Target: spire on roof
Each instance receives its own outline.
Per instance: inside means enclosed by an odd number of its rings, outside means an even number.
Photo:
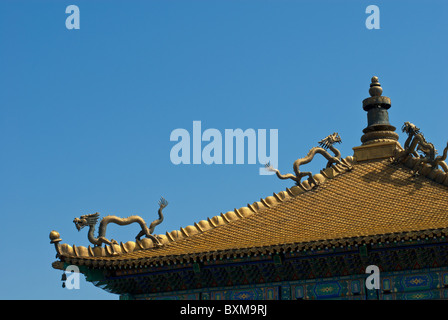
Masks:
[[[367,127],[363,130],[363,134],[361,138],[362,145],[354,148],[354,158],[358,161],[386,158],[393,156],[395,149],[402,149],[398,142],[399,135],[395,132],[396,128],[389,123],[389,117],[388,110],[391,106],[391,99],[382,95],[383,90],[377,76],[371,77],[371,82],[369,90],[370,97],[363,100],[363,108],[367,113]]]
[[[379,142],[390,141],[398,141],[398,134],[395,133],[396,128],[389,123],[389,119],[388,110],[391,106],[391,99],[382,95],[383,90],[377,76],[372,77],[369,91],[370,97],[363,100],[363,109],[367,111],[368,125],[363,131],[364,135],[360,138],[363,145]]]

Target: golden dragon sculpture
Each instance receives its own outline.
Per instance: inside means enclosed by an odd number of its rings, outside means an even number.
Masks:
[[[439,165],[444,172],[448,172],[448,164],[444,161],[447,157],[448,151],[448,143],[444,150],[442,155],[436,157],[437,151],[432,143],[428,142],[420,131],[418,127],[413,124],[409,122],[405,122],[402,128],[402,132],[406,133],[408,137],[404,145],[404,150],[399,153],[396,157],[395,162],[399,162],[405,160],[410,154],[419,160],[416,171],[416,175],[420,171],[422,166],[426,163],[430,165],[435,169],[437,169]]]
[[[333,133],[325,138],[318,142],[319,147],[311,148],[306,157],[298,159],[293,163],[294,174],[281,174],[279,170],[274,168],[269,162],[265,165],[266,169],[272,172],[275,172],[278,178],[283,179],[291,179],[295,181],[297,185],[300,185],[302,177],[308,176],[310,181],[316,186],[319,184],[314,180],[312,172],[302,172],[298,169],[301,165],[306,164],[312,161],[314,157],[317,153],[322,155],[328,160],[327,167],[328,168],[334,163],[339,164],[351,171],[351,167],[345,164],[341,160],[341,154],[339,150],[333,146],[336,143],[341,143],[342,141],[338,133]],[[330,149],[334,154],[333,157],[326,149]]]
[[[100,221],[98,237],[94,236],[95,227],[99,218],[99,213],[84,215],[74,219],[73,221],[76,227],[79,231],[86,226],[89,226],[88,237],[89,241],[96,246],[100,246],[104,243],[110,245],[115,254],[114,244],[118,244],[116,240],[113,239],[109,240],[106,237],[106,228],[109,223],[114,223],[122,226],[134,223],[138,223],[142,229],[135,238],[138,240],[143,236],[150,238],[154,243],[155,246],[161,246],[161,243],[157,237],[153,235],[155,227],[161,223],[164,219],[162,211],[169,203],[162,197],[159,202],[159,207],[158,212],[159,218],[155,220],[148,226],[142,217],[135,215],[125,218],[121,218],[117,216],[110,215],[105,217]]]

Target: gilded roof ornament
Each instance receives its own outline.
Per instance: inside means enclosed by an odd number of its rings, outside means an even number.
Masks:
[[[138,223],[142,229],[135,238],[139,241],[142,236],[145,236],[153,241],[154,246],[160,246],[162,245],[157,236],[153,236],[154,228],[163,221],[163,215],[162,211],[169,203],[162,197],[159,202],[159,208],[158,212],[159,218],[155,220],[148,226],[142,217],[135,215],[125,218],[121,218],[117,216],[111,215],[105,217],[100,221],[98,237],[94,236],[95,227],[99,218],[99,213],[84,215],[74,219],[73,221],[76,227],[79,231],[86,226],[89,226],[88,237],[89,241],[96,246],[101,246],[103,243],[111,246],[114,254],[116,254],[114,244],[118,244],[116,240],[112,239],[110,240],[106,238],[106,228],[109,223],[114,223],[122,226],[134,223]]]
[[[448,143],[444,150],[442,155],[436,157],[437,151],[432,143],[428,142],[417,126],[409,122],[405,122],[401,130],[408,135],[408,137],[404,145],[404,150],[399,153],[396,157],[395,162],[400,162],[405,161],[410,155],[416,158],[417,162],[414,168],[416,174],[420,173],[425,163],[428,164],[434,169],[438,169],[439,165],[446,174],[448,171],[448,166],[444,160],[447,158],[448,148]]]
[[[363,145],[388,141],[398,141],[398,134],[394,132],[397,129],[389,123],[389,119],[388,110],[391,106],[391,99],[388,97],[382,96],[383,90],[377,76],[372,76],[369,91],[370,97],[363,100],[363,108],[367,113],[368,126],[363,130],[364,134],[361,138]]]
[[[334,146],[335,143],[341,143],[342,141],[338,133],[334,133],[319,141],[319,147],[311,148],[306,157],[298,159],[293,163],[294,174],[281,174],[279,170],[274,168],[269,162],[265,165],[266,169],[272,172],[275,172],[278,178],[283,179],[291,179],[295,181],[297,185],[301,185],[301,181],[303,177],[307,176],[310,178],[308,179],[315,187],[319,184],[314,178],[312,172],[301,172],[299,168],[301,165],[306,164],[312,161],[315,155],[318,153],[325,157],[328,161],[327,166],[328,169],[332,164],[338,164],[344,167],[348,170],[352,168],[341,161],[341,155],[340,151],[336,148]],[[334,154],[333,157],[326,149],[330,149]]]
[[[374,96],[378,97],[382,95],[383,90],[379,82],[379,81],[378,77],[375,76],[371,78],[371,82],[369,92],[369,93],[373,98]]]

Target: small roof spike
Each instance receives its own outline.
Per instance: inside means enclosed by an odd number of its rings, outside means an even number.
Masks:
[[[377,76],[373,76],[371,79],[370,90],[369,88],[369,93],[371,97],[377,96],[381,96],[383,91],[383,90],[380,83],[379,84],[379,80]]]

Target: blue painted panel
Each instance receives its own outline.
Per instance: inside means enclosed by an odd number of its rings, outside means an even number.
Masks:
[[[328,282],[316,284],[314,288],[314,294],[316,295],[317,299],[325,299],[334,298],[340,296],[341,287],[339,283],[336,281],[332,282]]]

